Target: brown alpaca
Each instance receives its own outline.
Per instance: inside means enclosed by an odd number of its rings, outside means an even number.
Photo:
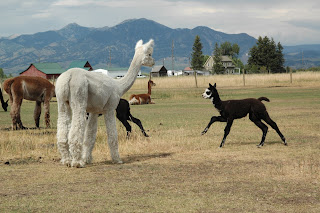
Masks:
[[[23,126],[20,116],[20,112],[21,106],[23,99],[32,101],[36,101],[36,104],[34,112],[34,117],[35,123],[37,128],[39,128],[39,124],[41,111],[41,103],[43,102],[45,113],[45,119],[46,127],[50,127],[50,111],[49,113],[50,105],[50,101],[53,96],[55,96],[55,89],[54,85],[44,78],[31,76],[19,76],[6,80],[3,85],[4,89],[9,96],[11,107],[10,113],[12,120],[12,127],[14,130],[27,128]]]
[[[131,95],[129,99],[129,103],[132,105],[136,105],[149,104],[153,104],[155,103],[151,101],[151,90],[152,86],[156,86],[156,84],[150,79],[148,82],[148,93],[146,94],[140,94],[134,95],[136,94]]]

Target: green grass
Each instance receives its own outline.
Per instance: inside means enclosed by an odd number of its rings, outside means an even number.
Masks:
[[[60,165],[55,136],[56,132],[57,102],[51,102],[51,111],[52,129],[13,131],[5,130],[10,127],[10,115],[0,110],[0,212],[183,212],[320,212],[320,160],[319,156],[320,146],[320,122],[319,118],[320,112],[319,86],[298,85],[270,87],[240,86],[231,87],[223,86],[218,89],[223,100],[265,96],[272,101],[265,104],[271,117],[276,121],[280,129],[287,139],[289,146],[283,146],[278,135],[270,128],[263,148],[258,149],[256,145],[260,142],[262,132],[247,118],[236,120],[226,141],[224,149],[218,148],[222,138],[225,123],[214,123],[206,135],[201,136],[201,132],[209,122],[211,115],[218,115],[211,102],[202,98],[201,95],[205,88],[162,88],[160,83],[151,91],[155,105],[130,106],[132,114],[141,120],[151,138],[144,138],[137,126],[132,123],[133,131],[132,138],[127,141],[124,127],[117,123],[120,153],[124,164],[116,165],[111,163],[103,119],[100,118],[96,144],[93,152],[94,162],[83,169],[68,168]],[[34,102],[24,101],[22,109],[22,120],[25,126],[34,127],[33,115]],[[132,89],[125,95],[125,99],[132,93],[141,92],[141,89]],[[42,117],[40,126],[44,126]]]

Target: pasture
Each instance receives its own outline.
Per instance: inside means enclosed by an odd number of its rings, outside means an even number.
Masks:
[[[54,97],[50,105],[52,129],[44,129],[43,114],[40,122],[41,130],[35,129],[14,131],[8,130],[11,124],[10,114],[0,109],[0,212],[193,212],[320,212],[320,95],[320,73],[293,73],[293,83],[290,83],[289,74],[246,75],[246,87],[242,83],[243,76],[222,76],[198,77],[198,88],[195,87],[194,77],[162,78],[153,78],[156,85],[152,91],[153,105],[131,105],[131,113],[141,120],[150,137],[145,139],[135,124],[131,123],[133,131],[131,139],[127,140],[125,128],[117,121],[120,156],[125,164],[117,165],[111,163],[103,119],[100,117],[96,144],[93,153],[93,163],[81,169],[65,167],[60,164],[56,143],[57,104]],[[264,96],[270,99],[270,103],[264,102],[272,119],[276,122],[287,140],[289,146],[284,146],[276,132],[270,126],[264,147],[257,148],[262,135],[262,131],[246,118],[235,120],[230,133],[223,148],[218,148],[224,133],[225,123],[214,123],[206,134],[201,136],[212,115],[218,115],[210,100],[203,99],[201,95],[209,83],[216,83],[222,100]],[[25,127],[34,127],[33,114],[35,103],[23,100],[21,118]],[[147,79],[137,79],[134,85],[123,98],[127,99],[133,93],[145,93],[147,89]],[[4,93],[5,100],[9,97]]]

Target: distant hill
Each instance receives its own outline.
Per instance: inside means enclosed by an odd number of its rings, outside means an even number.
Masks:
[[[247,59],[247,54],[252,46],[256,43],[256,39],[244,33],[240,34],[228,34],[216,31],[204,26],[200,26],[193,29],[173,29],[160,24],[151,20],[142,19],[127,20],[113,27],[91,28],[80,26],[76,23],[70,24],[59,30],[53,31],[41,32],[29,35],[23,35],[0,39],[0,65],[4,70],[6,74],[11,73],[15,75],[26,69],[31,63],[40,62],[57,62],[65,68],[74,60],[88,60],[94,69],[101,68],[106,68],[111,55],[111,61],[112,67],[128,67],[133,57],[135,44],[138,40],[142,39],[146,42],[152,37],[155,41],[154,57],[157,65],[164,63],[167,68],[171,69],[172,40],[174,43],[174,53],[175,59],[174,63],[175,69],[181,69],[189,65],[189,58],[191,54],[195,36],[199,34],[203,47],[203,54],[210,55],[212,54],[216,42],[221,43],[228,41],[232,43],[237,43],[240,47],[240,52],[239,56],[245,63]],[[289,50],[287,54],[293,64],[298,61],[298,53],[294,55],[298,49],[290,49],[290,47],[285,47],[285,51]],[[310,53],[306,51],[304,53],[306,57]],[[320,53],[315,50],[315,53]]]
[[[313,45],[306,45],[288,46],[284,46],[284,50],[283,52],[285,56],[286,64],[287,66],[291,66],[297,68],[304,68],[313,67],[317,66],[320,67],[320,44],[317,44]]]

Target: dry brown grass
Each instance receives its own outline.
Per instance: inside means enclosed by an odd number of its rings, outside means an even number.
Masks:
[[[280,75],[258,75],[249,77],[264,79],[265,83],[243,87],[239,76],[215,76],[208,78],[203,77],[198,81],[200,88],[194,88],[194,77],[178,78],[158,78],[153,80],[158,84],[153,91],[154,105],[131,106],[132,113],[141,120],[151,137],[144,138],[137,127],[132,124],[133,132],[131,140],[125,140],[125,129],[118,123],[120,154],[125,164],[120,165],[111,164],[104,126],[100,118],[96,145],[93,152],[94,162],[83,169],[68,168],[60,165],[56,144],[56,129],[47,129],[20,131],[6,131],[10,124],[9,113],[0,112],[0,212],[165,212],[320,212],[320,206],[320,160],[319,156],[320,146],[320,123],[319,74],[308,73],[304,76],[297,73],[293,85],[286,81],[274,82],[287,77]],[[208,82],[217,82],[222,99],[235,99],[249,97],[267,96],[272,101],[266,104],[271,117],[275,120],[288,141],[289,146],[283,146],[277,134],[270,127],[264,148],[255,148],[261,137],[261,131],[246,118],[235,121],[224,148],[218,148],[222,138],[225,124],[215,123],[205,136],[200,136],[201,132],[209,121],[211,115],[217,114],[209,100],[205,100],[200,97]],[[34,103],[25,101],[23,105],[22,120],[26,126],[34,126],[32,115]],[[139,79],[129,93],[146,90],[146,79]],[[52,127],[56,127],[56,102],[51,102]]]
[[[292,74],[292,79],[293,83],[291,85],[290,78],[290,73],[272,74],[257,74],[245,75],[245,86],[263,87],[278,86],[288,86],[292,85],[299,86],[317,86],[320,81],[320,72],[298,72]],[[236,87],[243,86],[243,75],[214,75],[212,76],[197,76],[197,81],[198,87],[207,87],[209,82],[215,82],[221,87]],[[158,85],[154,88],[162,89],[175,88],[188,88],[196,86],[194,76],[183,76],[181,77],[159,78],[154,78],[154,82]],[[147,79],[138,79],[135,83],[132,88],[132,90],[146,90],[147,86]]]

